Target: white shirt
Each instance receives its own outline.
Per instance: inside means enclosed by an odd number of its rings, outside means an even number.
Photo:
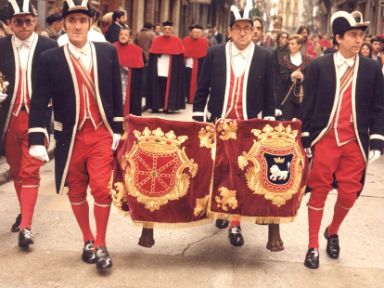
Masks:
[[[303,61],[302,59],[302,55],[300,51],[292,55],[290,55],[290,59],[291,63],[295,65],[295,66],[299,66],[301,65]]]
[[[186,58],[185,65],[188,69],[189,68],[193,69],[193,58]]]
[[[106,40],[103,34],[91,28],[88,33],[88,41],[93,42],[106,42]],[[59,46],[63,46],[69,42],[68,36],[65,32],[65,34],[62,34],[57,40]]]
[[[92,66],[92,52],[90,44],[90,42],[88,42],[81,48],[79,48],[75,46],[71,43],[68,43],[68,48],[71,53],[76,59],[80,59],[80,60],[84,66],[88,71],[90,71]]]
[[[344,74],[348,68],[348,67],[352,67],[354,64],[356,55],[350,58],[345,58],[339,51],[335,53],[334,58],[339,74],[340,79]]]
[[[32,33],[30,37],[25,40],[21,40],[19,39],[15,36],[13,36],[13,40],[15,44],[19,56],[20,66],[23,70],[26,70],[28,65],[28,61],[30,54],[31,49],[34,39],[37,35],[36,33]]]
[[[170,60],[170,55],[162,54],[158,59],[157,63],[158,75],[160,77],[168,77],[169,68]]]
[[[244,50],[239,50],[232,42],[231,45],[231,49],[232,67],[235,77],[241,77],[244,73],[247,65],[248,58],[250,55],[252,45],[255,45],[251,42]]]

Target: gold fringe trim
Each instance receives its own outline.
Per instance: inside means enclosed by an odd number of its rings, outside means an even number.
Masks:
[[[137,226],[139,226],[145,228],[153,228],[168,229],[189,228],[205,225],[211,223],[213,223],[213,219],[207,218],[200,220],[191,222],[187,222],[169,223],[152,222],[142,221],[137,221],[133,220],[133,223]]]
[[[292,223],[295,219],[297,217],[297,213],[296,215],[287,217],[275,217],[267,216],[263,217],[255,216],[240,216],[240,221],[255,222],[253,223],[260,224],[277,224]],[[229,219],[229,220],[234,217],[239,217],[239,215],[237,214],[226,214],[225,217],[227,218],[223,218],[224,213],[219,213],[210,211],[208,214],[211,217],[217,217],[220,219]]]

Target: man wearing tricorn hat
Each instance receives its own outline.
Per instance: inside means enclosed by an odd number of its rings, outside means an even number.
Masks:
[[[263,47],[255,45],[252,41],[253,33],[253,22],[251,18],[252,1],[247,1],[245,8],[241,10],[233,4],[230,13],[230,21],[228,31],[232,41],[209,48],[199,79],[193,109],[193,119],[199,121],[206,120],[212,122],[219,118],[240,119],[251,119],[261,116],[267,119],[274,120],[275,105],[273,91],[273,64],[272,53]],[[241,232],[239,217],[233,217],[229,229],[229,235],[230,243],[235,246],[241,246],[245,243]],[[224,228],[228,225],[225,220],[218,219],[216,225],[220,228]],[[207,104],[207,113],[204,112]]]
[[[173,21],[163,21],[163,35],[155,38],[151,45],[148,66],[148,96],[146,106],[152,110],[152,112],[158,112],[160,108],[165,112],[170,112],[179,110],[185,108],[185,98],[184,55],[184,50],[181,39],[173,35]]]
[[[301,118],[303,122],[302,135],[302,141],[308,156],[311,157],[313,152],[312,167],[307,184],[312,193],[308,203],[309,241],[308,250],[303,264],[308,268],[315,269],[319,267],[319,242],[318,237],[326,199],[329,192],[336,185],[338,194],[331,223],[325,230],[324,235],[327,241],[326,252],[330,258],[335,259],[339,257],[340,249],[338,232],[340,226],[362,190],[367,165],[379,158],[382,153],[384,142],[384,83],[383,76],[378,65],[370,59],[358,55],[369,22],[364,22],[361,12],[355,11],[351,13],[343,11],[339,11],[331,16],[331,21],[334,38],[334,44],[338,44],[339,50],[333,54],[329,54],[314,60],[309,68],[304,81],[304,99],[302,105]]]
[[[61,15],[59,14],[51,14],[53,15],[49,15],[46,19],[47,26],[46,29],[41,32],[41,35],[47,37],[48,37],[54,40],[57,40],[62,32],[62,22]]]
[[[65,0],[62,13],[65,29],[68,35],[69,43],[59,48],[48,51],[41,56],[38,74],[38,84],[34,92],[31,107],[29,142],[33,147],[37,147],[38,151],[29,151],[34,158],[47,153],[43,144],[43,134],[38,130],[43,124],[41,113],[44,106],[52,99],[54,115],[54,130],[56,142],[55,157],[56,188],[59,193],[63,192],[64,186],[68,187],[68,195],[73,212],[81,230],[84,243],[82,260],[87,263],[96,263],[97,269],[103,271],[112,267],[112,262],[106,247],[106,233],[111,201],[110,190],[113,150],[117,147],[122,129],[122,105],[121,82],[117,52],[113,46],[105,43],[92,43],[88,41],[87,34],[91,26],[91,10],[87,0]],[[89,208],[86,195],[88,185],[94,198],[94,214],[96,226],[95,237],[91,230],[89,220]]]
[[[12,227],[12,232],[19,231],[18,245],[22,248],[28,248],[33,242],[31,231],[33,213],[38,194],[38,189],[40,181],[39,169],[43,162],[49,160],[47,156],[42,158],[36,159],[30,156],[28,152],[28,124],[31,96],[37,80],[37,67],[39,63],[39,55],[44,51],[57,46],[55,41],[37,35],[34,31],[37,21],[35,10],[29,0],[11,0],[7,7],[11,17],[8,24],[14,34],[0,39],[0,73],[9,84],[6,91],[7,96],[0,105],[0,155],[4,153],[10,168],[10,172],[20,205],[21,213]],[[47,103],[41,110],[42,123],[41,127],[43,144],[47,144],[49,139],[45,124],[49,122],[51,113]]]
[[[195,95],[197,82],[199,76],[201,71],[202,64],[204,60],[207,53],[208,47],[208,40],[204,37],[202,37],[203,32],[203,28],[198,24],[194,24],[189,27],[190,35],[183,38],[184,53],[186,70],[186,91],[187,95],[188,103],[193,103]]]

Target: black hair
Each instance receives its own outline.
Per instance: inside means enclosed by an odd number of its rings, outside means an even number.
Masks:
[[[126,14],[125,11],[119,10],[117,10],[113,12],[113,14],[112,19],[114,23],[118,18],[119,18],[125,15]]]

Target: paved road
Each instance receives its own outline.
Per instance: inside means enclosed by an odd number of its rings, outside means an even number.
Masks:
[[[130,220],[114,209],[111,215],[108,236],[108,244],[114,263],[113,272],[100,276],[93,265],[82,263],[80,259],[82,244],[80,233],[66,197],[62,195],[54,195],[53,160],[42,168],[42,182],[34,220],[33,230],[35,237],[35,244],[30,252],[21,252],[17,246],[17,234],[10,233],[9,229],[17,213],[17,201],[11,182],[0,186],[0,244],[0,287],[159,287],[216,287],[220,288],[231,287],[328,287],[383,287],[384,273],[384,231],[384,187],[384,158],[369,167],[366,188],[341,229],[340,236],[342,250],[340,259],[332,260],[327,257],[325,251],[325,240],[321,238],[321,268],[314,271],[306,269],[303,265],[307,242],[307,216],[305,204],[309,198],[305,196],[297,218],[294,223],[281,225],[282,238],[285,244],[285,251],[273,253],[265,249],[267,238],[267,227],[246,223],[242,224],[246,244],[241,248],[235,248],[229,244],[226,231],[221,231],[210,225],[181,229],[155,231],[156,245],[150,249],[143,248],[137,245],[142,227],[134,226]],[[336,194],[331,193],[326,208],[322,231],[330,219]],[[169,115],[177,119],[190,119],[190,106],[187,113]]]

